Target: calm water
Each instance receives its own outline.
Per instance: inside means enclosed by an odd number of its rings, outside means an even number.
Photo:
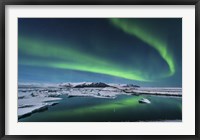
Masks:
[[[182,120],[182,98],[165,97],[157,96],[134,96],[122,95],[114,99],[108,99],[88,97],[78,97],[68,98],[65,96],[60,96],[64,98],[60,103],[54,106],[49,107],[46,111],[35,113],[30,116],[23,118],[18,121],[23,122],[124,122],[131,121],[129,122],[142,121],[153,121],[176,120]],[[151,101],[151,104],[142,104],[137,101],[144,97]]]

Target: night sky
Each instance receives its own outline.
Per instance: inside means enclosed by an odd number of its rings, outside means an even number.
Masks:
[[[18,18],[18,83],[51,83],[74,82],[97,82],[135,84],[142,86],[182,87],[182,18],[96,18],[54,18],[50,19],[46,18]]]

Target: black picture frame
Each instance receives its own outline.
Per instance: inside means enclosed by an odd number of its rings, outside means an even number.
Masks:
[[[0,20],[1,27],[0,28],[0,56],[1,54],[0,61],[0,65],[1,67],[0,72],[0,76],[1,82],[0,87],[1,91],[0,96],[0,138],[3,140],[18,140],[25,139],[23,140],[34,139],[40,140],[53,139],[57,140],[70,139],[77,139],[75,140],[84,139],[110,140],[113,139],[128,139],[126,140],[135,139],[148,139],[152,140],[157,139],[162,139],[166,140],[170,139],[185,140],[195,140],[200,139],[199,121],[200,119],[200,100],[198,83],[199,79],[199,66],[198,62],[200,57],[199,51],[200,43],[200,0],[0,0],[0,7],[1,11]],[[22,135],[5,135],[5,119],[6,121],[5,114],[5,83],[6,79],[5,78],[6,71],[5,70],[5,25],[5,9],[6,5],[195,5],[195,72],[195,125],[195,135],[144,135],[146,136],[138,135],[99,135],[101,136],[93,135],[83,135],[85,136],[79,135],[76,136],[72,135],[55,135],[51,136],[45,135],[30,135],[26,136]]]

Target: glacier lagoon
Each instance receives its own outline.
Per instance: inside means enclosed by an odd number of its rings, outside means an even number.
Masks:
[[[19,99],[18,100],[18,121],[21,122],[158,122],[156,121],[164,122],[168,122],[172,121],[179,122],[182,120],[182,96],[176,96],[181,93],[177,93],[177,89],[163,89],[155,92],[155,89],[150,92],[152,94],[142,93],[143,89],[138,91],[136,95],[135,92],[130,92],[130,87],[120,88],[107,87],[96,88],[92,87],[78,88],[61,88],[56,87],[52,87],[45,92],[46,87],[35,88],[33,90],[38,92],[33,92],[28,91],[18,95]],[[41,107],[20,117],[19,116],[19,109],[28,109],[31,107],[31,103],[27,104],[23,104],[23,107],[19,106],[22,100],[31,99],[43,98]],[[141,103],[139,102],[142,98],[147,99],[152,103],[149,104]],[[34,88],[31,88],[23,88],[24,91],[30,90]],[[124,89],[129,89],[129,92],[124,92]],[[166,96],[166,92],[168,95],[172,95],[174,96]],[[32,96],[26,97],[27,94]],[[134,86],[133,90],[137,90]],[[87,91],[91,91],[87,95]],[[82,91],[78,94],[77,91]],[[34,107],[38,105],[33,104]],[[159,94],[163,93],[164,96]],[[69,92],[63,92],[65,91],[71,91]],[[40,96],[40,91],[42,92]],[[176,90],[176,94],[174,94]],[[58,94],[63,93],[65,94]],[[59,91],[62,90],[62,92]]]

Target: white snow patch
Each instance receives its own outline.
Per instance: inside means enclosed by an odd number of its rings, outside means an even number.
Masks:
[[[63,98],[59,98],[43,97],[45,98],[37,97],[30,97],[32,98],[18,99],[18,117],[21,117],[25,115],[30,114],[33,112],[39,111],[48,107],[49,106],[50,106],[56,102],[53,101],[58,101],[62,99]]]

